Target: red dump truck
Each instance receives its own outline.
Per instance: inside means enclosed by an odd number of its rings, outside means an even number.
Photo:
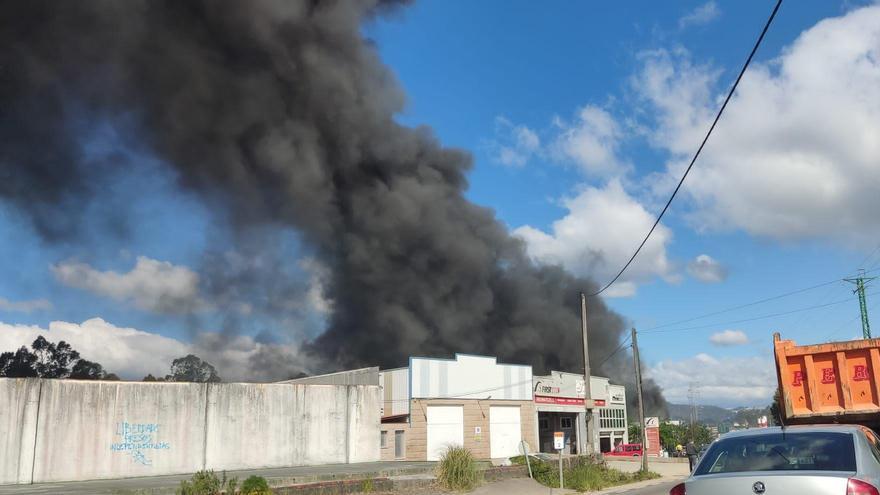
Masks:
[[[779,334],[774,333],[774,347],[781,402],[780,411],[786,424],[848,423],[865,425],[880,432],[880,339],[871,339],[798,346],[791,340],[782,340]]]

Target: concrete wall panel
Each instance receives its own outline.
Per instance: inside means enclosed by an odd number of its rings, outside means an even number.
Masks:
[[[40,379],[0,379],[0,461],[0,484],[30,483],[33,465],[33,459],[40,385]]]
[[[297,386],[281,384],[210,384],[208,394],[206,467],[217,470],[300,465],[302,456],[297,440],[302,420],[294,397]]]
[[[381,403],[380,391],[379,387],[355,386],[349,387],[348,414],[348,458],[346,462],[356,463],[361,462],[368,462],[380,459],[381,455],[380,451],[379,414]]]
[[[192,472],[202,468],[204,447],[204,424],[206,385],[176,383],[105,382],[66,380],[42,380],[33,482],[131,477]]]

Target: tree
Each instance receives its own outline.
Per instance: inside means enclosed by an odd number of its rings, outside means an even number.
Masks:
[[[687,433],[686,427],[666,422],[660,424],[659,431],[661,445],[665,447],[670,452],[674,452],[676,445],[685,445]]]
[[[164,377],[156,377],[151,374],[146,375],[142,380],[144,382],[162,382],[166,381]]]
[[[64,378],[69,376],[71,370],[70,366],[75,363],[80,359],[79,353],[64,341],[60,341],[57,345],[50,342],[42,336],[38,336],[31,346],[37,359],[34,366],[39,376],[45,378]]]
[[[171,366],[171,374],[166,376],[166,381],[185,382],[197,382],[201,383],[208,382],[220,382],[221,380],[217,373],[215,368],[211,364],[192,354],[183,357],[174,359]]]
[[[773,401],[769,407],[770,419],[774,425],[783,425],[780,406],[781,402],[781,397],[779,388],[777,387],[773,397]]]
[[[81,358],[79,353],[64,341],[60,341],[57,345],[49,341],[42,336],[38,336],[31,345],[32,352],[25,345],[15,352],[5,352],[0,355],[0,376],[13,377],[67,378],[84,379],[100,379],[104,380],[119,379],[115,374],[108,374],[101,365]]]
[[[630,424],[628,428],[628,435],[630,443],[641,443],[641,433],[642,431],[640,425],[636,424]]]
[[[100,364],[83,359],[80,359],[73,367],[69,378],[73,379],[94,380],[100,380],[104,378],[106,374],[103,368]]]
[[[34,365],[37,359],[33,353],[31,353],[24,345],[15,352],[5,352],[0,355],[0,376],[15,378],[39,377]]]

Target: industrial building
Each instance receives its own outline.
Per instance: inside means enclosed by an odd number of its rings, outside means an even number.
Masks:
[[[532,371],[530,366],[498,363],[496,358],[492,357],[457,354],[454,359],[445,359],[414,357],[410,359],[409,367],[380,371],[380,385],[383,402],[381,413],[381,456],[383,460],[437,460],[448,445],[462,445],[472,451],[477,458],[503,458],[518,455],[521,451],[521,440],[532,446],[536,445],[536,419],[532,393]]]
[[[499,363],[495,357],[456,354],[454,359],[411,357],[407,367],[383,370],[368,368],[286,381],[298,384],[364,385],[378,384],[380,389],[380,456],[382,460],[436,461],[448,445],[464,445],[479,459],[503,458],[521,454],[523,440],[530,452],[553,452],[553,435],[555,431],[565,432],[566,453],[584,453],[585,422],[583,375],[554,371],[546,376],[533,376],[531,366]],[[621,443],[627,443],[626,393],[623,386],[609,384],[608,378],[593,376],[591,380],[591,394],[594,400],[593,422],[596,426],[592,443],[594,451],[608,452]]]
[[[553,452],[553,436],[555,431],[565,432],[565,452],[573,454],[585,452],[585,433],[584,375],[557,371],[551,371],[550,375],[533,377],[534,402],[537,411],[538,433],[538,447],[541,452]],[[608,452],[621,443],[628,443],[625,387],[610,384],[608,378],[591,376],[590,384],[591,394],[594,401],[593,421],[596,426],[592,442],[594,451]]]

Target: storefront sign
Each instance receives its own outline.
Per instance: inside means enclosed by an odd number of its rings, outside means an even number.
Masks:
[[[558,397],[535,395],[534,398],[534,402],[540,404],[552,404],[561,405],[584,406],[584,399],[580,398]],[[606,401],[601,399],[597,399],[593,401],[595,407],[603,407],[606,405]]]
[[[534,395],[534,403],[547,404],[567,405],[584,406],[584,400],[577,398],[555,397]]]

